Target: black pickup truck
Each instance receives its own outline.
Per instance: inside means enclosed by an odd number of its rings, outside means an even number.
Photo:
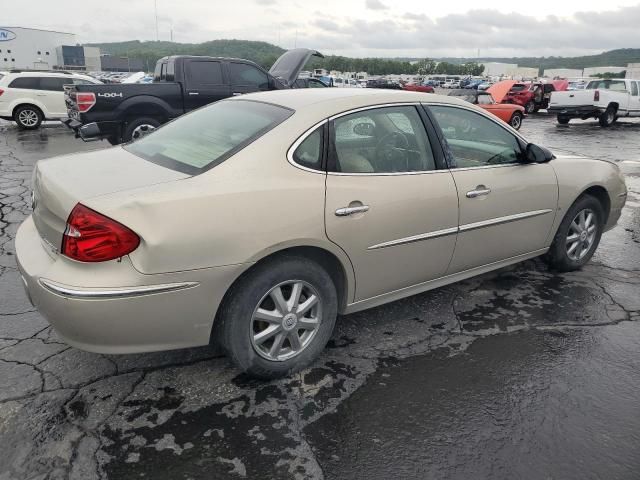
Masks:
[[[257,91],[292,88],[319,87],[325,85],[314,79],[297,79],[298,75],[311,56],[323,56],[317,51],[299,48],[284,53],[274,64],[268,72],[253,62],[241,59],[194,56],[172,56],[161,58],[156,64],[153,83],[137,84],[76,85],[67,88],[65,95],[68,117],[61,121],[75,131],[77,137],[86,141],[104,139],[114,145],[134,140],[164,123],[201,106],[229,97]]]

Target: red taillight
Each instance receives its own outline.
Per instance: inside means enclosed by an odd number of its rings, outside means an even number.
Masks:
[[[87,93],[82,93],[78,92],[80,93],[76,93],[76,102],[78,109],[78,111],[82,113],[87,111],[94,106],[96,102],[96,98],[95,94],[91,92]]]
[[[137,234],[123,225],[81,204],[77,204],[69,216],[62,243],[62,253],[72,259],[85,262],[98,262],[112,260],[129,254],[138,247],[140,240]]]
[[[4,92],[4,90],[2,89],[0,89],[0,95],[1,97]]]
[[[600,94],[599,90],[595,90],[594,95],[594,101],[599,101],[600,99]]]

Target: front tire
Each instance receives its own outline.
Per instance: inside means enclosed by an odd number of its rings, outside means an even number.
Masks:
[[[525,111],[527,114],[531,114],[534,113],[535,109],[535,104],[533,101],[529,101],[525,106]]]
[[[559,227],[546,258],[550,266],[562,272],[578,270],[588,262],[597,248],[603,231],[605,216],[602,205],[596,198],[589,195],[583,195],[570,207]]]
[[[225,300],[219,316],[220,325],[217,332],[221,337],[222,345],[236,365],[251,376],[264,379],[271,379],[289,375],[307,366],[319,356],[331,336],[337,316],[337,293],[331,277],[320,265],[306,258],[283,256],[260,265],[236,283]]]
[[[13,119],[17,124],[20,129],[32,130],[39,128],[44,118],[44,116],[40,109],[31,105],[22,105],[15,110]]]
[[[509,122],[510,126],[516,130],[519,130],[522,124],[523,116],[520,112],[514,112]]]

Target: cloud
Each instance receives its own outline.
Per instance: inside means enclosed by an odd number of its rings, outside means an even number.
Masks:
[[[365,4],[367,9],[374,10],[386,10],[390,8],[384,4],[379,0],[366,0]]]
[[[417,57],[425,56],[432,57],[458,56],[475,57],[479,48],[482,57],[519,56],[566,56],[591,54],[613,49],[640,45],[640,5],[604,12],[577,12],[571,17],[535,17],[489,9],[474,9],[462,14],[451,14],[434,19],[422,14],[411,12],[387,16],[384,20],[360,18],[343,19],[334,33],[341,36],[341,43],[348,43],[350,48],[337,54],[361,56],[367,55]],[[333,32],[329,28],[323,28],[323,41]],[[313,35],[307,41],[322,40],[318,35],[314,40]],[[323,27],[314,21],[316,27]],[[321,44],[313,47],[321,49]]]

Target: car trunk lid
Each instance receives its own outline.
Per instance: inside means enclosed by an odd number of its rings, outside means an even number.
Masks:
[[[33,219],[41,237],[53,249],[59,252],[68,216],[76,204],[98,196],[186,178],[190,175],[156,165],[132,154],[119,147],[92,152],[58,157],[38,162],[34,171],[32,199]]]
[[[278,58],[269,71],[272,76],[278,78],[287,86],[292,86],[307,62],[311,56],[324,57],[319,51],[303,48],[296,48],[286,52]]]

